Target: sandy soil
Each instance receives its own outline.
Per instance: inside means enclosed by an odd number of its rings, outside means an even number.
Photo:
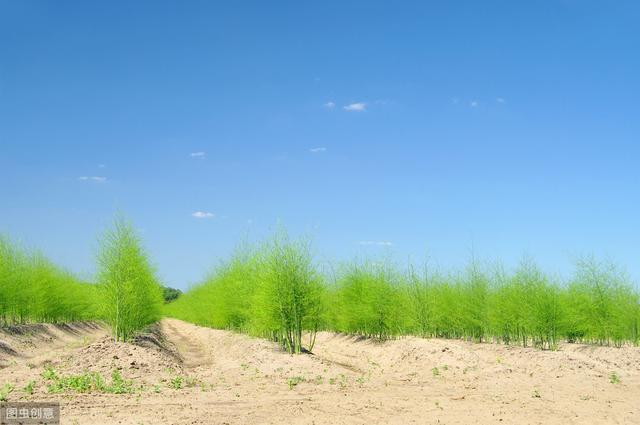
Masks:
[[[640,349],[629,347],[619,349],[568,344],[553,352],[489,344],[473,344],[460,341],[408,338],[381,343],[326,333],[319,334],[314,355],[291,356],[281,352],[272,343],[229,332],[203,328],[173,319],[164,319],[157,328],[134,344],[115,344],[104,329],[95,325],[82,324],[60,327],[41,325],[0,333],[0,386],[9,382],[15,388],[8,396],[9,400],[57,400],[61,401],[63,424],[252,424],[275,423],[343,424],[382,423],[405,424],[640,424]],[[108,381],[113,370],[118,370],[125,379],[133,381],[136,389],[132,394],[49,394],[41,373],[47,364],[63,377],[87,371],[99,372]],[[36,381],[31,396],[23,389],[29,381]]]

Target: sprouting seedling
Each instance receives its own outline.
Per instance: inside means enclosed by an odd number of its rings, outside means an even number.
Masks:
[[[614,384],[618,384],[622,381],[616,372],[612,372],[609,377],[609,379],[610,383]]]
[[[292,389],[299,384],[305,381],[305,378],[301,376],[293,376],[295,377],[288,378],[287,383],[290,391]]]
[[[0,401],[4,402],[8,401],[8,398],[9,394],[13,392],[14,388],[13,384],[6,383],[1,387],[0,388]]]
[[[182,389],[182,388],[184,384],[184,378],[181,376],[176,376],[170,380],[169,387],[176,390]]]
[[[54,380],[58,377],[57,376],[55,369],[50,365],[46,365],[41,375],[45,380]]]
[[[35,381],[32,380],[27,383],[27,384],[23,389],[26,394],[31,395],[35,392],[34,391]]]

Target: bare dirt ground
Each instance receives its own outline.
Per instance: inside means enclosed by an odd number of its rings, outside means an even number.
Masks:
[[[175,319],[164,319],[157,328],[134,344],[113,343],[104,328],[89,323],[65,326],[35,325],[0,333],[0,383],[10,401],[61,401],[63,424],[325,424],[391,423],[396,424],[640,424],[640,349],[632,347],[614,348],[564,344],[555,352],[490,344],[476,344],[459,341],[406,338],[382,343],[327,333],[319,334],[314,355],[291,356],[281,352],[270,342],[224,331],[198,327]],[[41,375],[45,368],[55,371],[58,376],[74,376],[88,371],[100,373],[108,383],[114,369],[132,383],[132,392],[125,394],[64,392],[51,394],[46,387],[51,383]],[[33,394],[27,387],[32,380]],[[5,384],[13,385],[8,394]]]

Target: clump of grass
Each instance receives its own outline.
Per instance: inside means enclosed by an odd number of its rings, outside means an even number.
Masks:
[[[112,228],[106,231],[101,241],[101,248],[98,257],[98,280],[102,304],[102,312],[105,319],[110,325],[115,339],[125,341],[131,337],[134,332],[155,321],[160,317],[160,309],[163,303],[162,290],[138,238],[131,224],[122,218],[117,218],[113,224]]]

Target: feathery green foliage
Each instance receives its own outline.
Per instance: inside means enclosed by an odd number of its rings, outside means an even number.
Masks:
[[[401,334],[407,325],[406,304],[406,294],[403,290],[401,277],[388,264],[382,263],[365,262],[355,263],[345,266],[338,276],[331,305],[335,307],[333,328],[337,331],[382,339]]]
[[[204,281],[173,301],[163,305],[163,290],[130,223],[119,217],[102,238],[98,261],[97,285],[85,284],[35,251],[25,249],[0,235],[0,326],[34,322],[63,322],[100,318],[110,323],[116,340],[127,340],[138,330],[157,320],[162,313],[201,325],[238,331],[274,340],[292,354],[312,349],[318,330],[328,330],[379,339],[408,335],[463,339],[480,342],[491,341],[554,350],[561,341],[620,346],[640,343],[640,293],[632,281],[614,265],[589,258],[577,262],[575,275],[566,283],[546,275],[531,260],[524,260],[512,274],[498,267],[490,270],[473,260],[463,272],[443,274],[425,267],[421,273],[410,267],[405,272],[389,262],[358,261],[342,265],[332,278],[318,272],[307,241],[291,241],[283,230],[265,243],[240,249],[226,262],[217,267]],[[165,289],[165,298],[175,298],[180,291]]]
[[[530,260],[524,260],[512,276],[506,276],[502,274],[495,279],[497,283],[494,288],[490,307],[492,328],[497,340],[507,343],[519,343],[524,346],[531,344],[543,348],[555,348],[561,335],[563,311],[560,296],[561,289],[553,283]]]
[[[638,344],[638,329],[640,317],[639,306],[640,299],[638,292],[634,290],[626,275],[616,268],[613,264],[605,263],[598,263],[594,258],[588,258],[578,262],[576,275],[568,287],[564,295],[567,312],[566,318],[567,322],[565,326],[570,337],[575,340],[593,342],[600,344],[612,344],[619,346],[628,341]]]
[[[291,241],[285,233],[281,232],[268,243],[260,253],[256,289],[253,300],[252,331],[257,334],[269,335],[291,353],[300,353],[303,348],[302,336],[305,331],[310,332],[309,352],[313,347],[316,333],[320,325],[322,292],[323,288],[320,277],[313,266],[308,244],[302,241]]]
[[[223,264],[201,284],[193,288],[176,301],[164,307],[166,313],[195,323],[218,328],[230,329],[270,338],[278,342],[289,352],[296,353],[303,351],[303,334],[310,333],[306,349],[311,351],[315,338],[315,333],[322,325],[322,304],[324,287],[321,282],[321,278],[313,266],[307,243],[289,240],[285,233],[281,233],[257,249],[246,249],[237,251],[230,261]]]
[[[18,246],[7,238],[0,235],[0,325],[4,326],[34,322],[67,322],[95,318],[95,307],[97,299],[96,288],[92,285],[81,282],[70,273],[57,267],[38,252],[27,250]]]
[[[463,339],[480,342],[499,342],[554,350],[561,341],[621,346],[626,343],[639,344],[640,300],[638,290],[626,276],[611,265],[588,259],[578,263],[575,275],[569,282],[562,282],[545,274],[530,260],[523,260],[512,274],[498,267],[489,270],[473,259],[463,272],[444,274],[426,268],[421,273],[410,267],[405,273],[388,262],[358,261],[341,266],[331,279],[322,276],[313,265],[308,245],[277,235],[271,242],[237,252],[229,262],[223,264],[202,283],[165,308],[166,314],[203,325],[240,331],[277,340],[290,352],[302,351],[302,335],[309,332],[311,348],[316,330],[328,330],[380,339],[406,335]]]
[[[166,314],[181,318],[196,324],[222,329],[226,329],[244,332],[249,332],[252,306],[252,298],[255,290],[259,265],[258,258],[255,252],[246,249],[237,251],[228,262],[223,263],[200,284],[192,288],[174,302],[166,305],[164,310]]]
[[[110,325],[115,339],[125,341],[131,337],[134,332],[159,319],[163,300],[161,287],[142,247],[140,241],[131,224],[122,218],[118,218],[114,222],[112,227],[105,232],[101,241],[101,248],[98,258],[98,282],[100,291],[101,309],[101,314]]]

